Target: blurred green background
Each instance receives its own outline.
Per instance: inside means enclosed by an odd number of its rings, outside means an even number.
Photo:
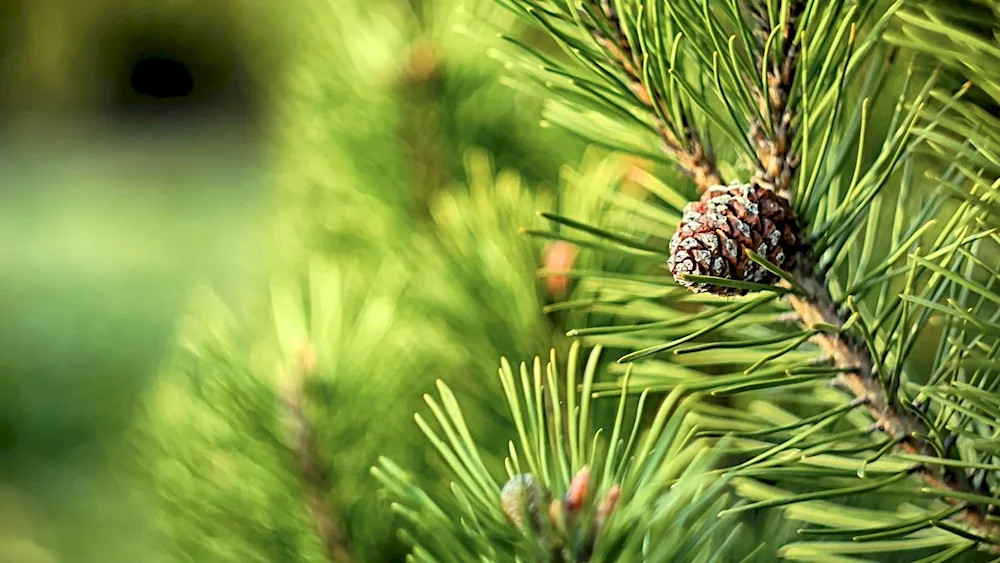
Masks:
[[[271,272],[276,222],[294,239],[310,239],[333,255],[370,252],[385,245],[372,239],[365,212],[373,198],[420,222],[432,192],[465,181],[467,151],[482,147],[502,168],[515,168],[529,185],[557,182],[559,165],[576,161],[584,146],[566,135],[538,128],[539,106],[516,101],[515,92],[500,84],[500,69],[460,20],[485,4],[488,16],[471,16],[490,36],[514,23],[488,0],[308,0],[286,3],[263,0],[0,0],[0,178],[4,178],[0,225],[0,563],[168,561],[168,549],[156,540],[154,508],[145,504],[136,478],[132,427],[141,417],[154,377],[174,352],[179,321],[197,287],[209,286],[230,305],[256,301]],[[503,318],[473,329],[504,350],[545,345],[534,331],[507,343]],[[340,208],[338,226],[322,218],[330,205]],[[457,330],[476,319],[447,319]],[[495,366],[493,351],[479,363]],[[373,460],[357,460],[364,474]],[[531,277],[530,267],[511,275]],[[509,302],[493,304],[509,313]]]
[[[147,519],[121,467],[128,450],[122,440],[142,394],[171,343],[178,311],[193,285],[209,282],[225,294],[236,294],[262,273],[264,255],[259,251],[267,228],[268,75],[281,72],[281,21],[249,1],[203,0],[182,2],[17,0],[0,2],[0,85],[0,192],[0,533],[0,560],[4,563],[154,561],[159,550],[149,541]]]

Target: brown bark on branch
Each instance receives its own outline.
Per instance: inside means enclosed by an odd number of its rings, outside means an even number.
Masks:
[[[303,490],[307,513],[323,546],[326,559],[331,563],[349,563],[351,559],[347,550],[341,525],[326,498],[329,489],[320,458],[314,442],[312,428],[304,409],[303,379],[315,371],[315,354],[311,347],[303,347],[282,382],[281,397],[286,410],[286,430]]]
[[[793,111],[788,102],[795,78],[799,52],[795,39],[799,33],[798,27],[805,3],[793,0],[789,5],[785,28],[781,30],[785,52],[773,61],[763,61],[766,42],[772,33],[765,5],[760,2],[750,2],[749,13],[757,28],[754,33],[758,43],[758,64],[770,66],[767,76],[768,92],[757,91],[762,115],[771,115],[770,133],[758,125],[750,133],[756,144],[760,165],[758,174],[781,194],[792,200],[791,186],[799,161],[792,149],[795,131],[791,124]],[[847,371],[837,376],[832,383],[862,402],[875,421],[873,428],[884,433],[897,442],[893,449],[900,452],[936,458],[948,457],[949,451],[940,452],[930,441],[931,430],[920,417],[904,408],[897,395],[887,396],[874,359],[865,343],[849,332],[819,333],[813,339],[837,367]],[[789,295],[788,299],[804,327],[820,323],[841,327],[847,321],[830,294],[823,278],[814,272],[811,249],[804,248],[794,274],[807,296]],[[946,466],[923,462],[913,470],[929,487],[959,493],[989,495],[988,491],[978,490],[970,475]],[[962,508],[955,516],[977,534],[995,541],[1000,540],[1000,524],[987,517],[988,507],[970,504],[957,499],[945,498],[947,502]],[[991,551],[1000,552],[1000,546],[994,545]]]
[[[836,367],[848,370],[835,378],[834,385],[863,401],[868,411],[876,422],[876,428],[900,442],[895,447],[896,451],[941,459],[941,455],[928,439],[932,432],[921,418],[903,408],[896,396],[886,396],[874,362],[866,345],[849,333],[821,333],[814,337],[814,341],[830,358]],[[808,295],[804,297],[791,295],[787,298],[805,326],[823,322],[840,328],[846,320],[840,313],[825,284],[814,273],[809,263],[805,261],[795,273],[797,279]],[[969,475],[945,466],[925,463],[919,465],[915,473],[930,487],[961,493],[984,495],[989,493],[977,489]],[[949,503],[963,508],[956,516],[978,535],[1000,541],[1000,524],[987,517],[987,507],[966,504],[956,499],[945,499]],[[1000,553],[1000,546],[994,544],[991,551]]]
[[[789,6],[785,26],[781,32],[785,52],[778,56],[776,61],[765,61],[763,57],[766,44],[773,31],[767,13],[766,5],[759,2],[750,4],[749,10],[756,27],[754,31],[758,46],[758,68],[770,67],[767,73],[767,92],[763,92],[752,80],[751,86],[757,96],[761,116],[770,116],[769,131],[765,131],[760,123],[754,123],[750,134],[755,146],[759,162],[758,175],[764,178],[781,194],[787,195],[800,160],[792,149],[795,133],[792,123],[793,112],[788,102],[795,79],[800,48],[796,40],[799,33],[798,25],[805,6],[804,2],[792,1]]]
[[[722,177],[703,143],[697,133],[687,122],[683,115],[678,116],[685,139],[679,139],[667,124],[652,113],[656,129],[662,141],[662,149],[670,158],[674,160],[682,171],[694,180],[701,192],[713,186],[724,184]],[[608,0],[590,0],[592,6],[601,14],[612,31],[612,37],[607,37],[595,30],[591,30],[595,39],[617,63],[620,68],[624,71],[629,82],[629,89],[638,101],[653,110],[655,103],[663,115],[670,115],[664,103],[655,96],[643,82],[641,73],[642,63],[638,54],[633,51],[622,29],[621,23],[612,3]]]

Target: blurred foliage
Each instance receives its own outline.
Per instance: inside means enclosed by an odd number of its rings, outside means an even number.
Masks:
[[[513,351],[532,353],[552,340],[541,310],[532,244],[512,227],[520,222],[531,223],[536,201],[513,173],[496,178],[482,155],[469,162],[474,181],[467,192],[442,192],[432,203],[437,236],[422,234],[372,207],[367,222],[408,241],[407,248],[355,257],[312,255],[305,269],[278,270],[269,303],[274,315],[253,307],[233,316],[205,303],[193,304],[193,328],[183,331],[183,350],[159,380],[153,417],[139,440],[154,439],[147,447],[150,473],[169,509],[163,526],[184,559],[204,561],[309,560],[315,541],[300,502],[300,473],[290,461],[296,446],[281,438],[281,426],[290,415],[281,411],[276,374],[295,362],[298,347],[304,344],[315,350],[317,371],[307,385],[308,416],[330,490],[329,502],[345,525],[351,553],[362,561],[393,560],[393,524],[367,471],[380,455],[390,454],[433,472],[410,418],[436,379],[445,380],[480,406],[471,418],[487,442],[509,424],[498,413],[498,389],[482,381],[499,355]],[[274,319],[262,327],[258,319]]]
[[[957,89],[964,81],[971,81],[971,89],[963,95],[963,100],[977,105],[994,117],[1000,114],[1000,87],[996,80],[996,64],[998,48],[1000,44],[1000,3],[995,0],[966,0],[961,3],[961,9],[956,9],[955,3],[949,0],[923,0],[911,3],[898,19],[899,26],[889,36],[890,40],[910,50],[931,55],[920,60],[927,67],[938,65],[944,68],[946,80],[952,89]]]
[[[531,356],[552,345],[552,329],[542,313],[542,286],[534,274],[543,245],[520,235],[517,227],[536,225],[535,210],[547,206],[540,180],[554,178],[561,163],[579,158],[581,145],[556,132],[536,136],[538,114],[499,82],[500,63],[472,54],[467,45],[485,30],[511,29],[512,18],[489,3],[442,0],[414,8],[402,2],[305,2],[289,13],[297,31],[287,72],[276,80],[275,149],[268,159],[277,186],[273,277],[276,285],[268,300],[222,301],[235,312],[227,323],[201,303],[189,307],[205,338],[184,333],[187,344],[159,379],[153,414],[138,440],[150,439],[144,459],[166,509],[161,527],[181,559],[229,561],[292,557],[308,560],[319,546],[301,503],[302,474],[289,458],[296,448],[277,432],[291,415],[281,409],[274,373],[290,362],[299,341],[316,349],[317,373],[306,389],[309,424],[316,436],[316,454],[328,480],[328,501],[354,556],[363,561],[398,560],[405,552],[393,541],[395,524],[367,471],[384,453],[434,472],[410,419],[437,378],[480,405],[474,417],[486,443],[509,426],[499,409],[498,390],[484,381],[500,355]],[[243,484],[229,482],[231,471],[242,472],[274,489],[243,497]],[[205,472],[222,455],[233,470]]]
[[[52,535],[43,519],[39,518],[37,508],[32,501],[20,492],[10,487],[0,486],[0,563],[57,563],[58,559],[49,547]]]
[[[463,159],[468,149],[485,148],[500,169],[516,169],[530,185],[552,180],[563,162],[576,161],[583,145],[558,132],[540,131],[537,126],[538,104],[499,85],[500,64],[469,48],[470,43],[485,50],[489,31],[507,29],[514,33],[512,15],[483,0],[439,0],[424,3],[419,14],[406,2],[393,0],[339,2],[335,11],[325,2],[302,2],[296,12],[297,37],[287,77],[279,80],[278,133],[281,139],[276,157],[280,188],[278,205],[294,217],[278,220],[291,238],[305,238],[307,245],[347,254],[376,246],[402,244],[367,222],[370,205],[393,207],[401,222],[426,215],[426,201],[438,190],[465,179]],[[335,207],[343,211],[331,217],[329,210]]]
[[[556,210],[568,216],[628,215],[622,193],[655,185],[649,163],[589,154],[577,171],[562,164],[581,161],[583,142],[558,129],[538,126],[542,104],[503,83],[503,64],[488,57],[501,31],[546,52],[556,52],[552,43],[488,0],[345,0],[286,3],[230,0],[122,1],[17,0],[0,4],[3,38],[1,112],[19,120],[30,109],[86,122],[27,126],[5,137],[0,166],[5,181],[0,238],[16,242],[0,249],[0,318],[4,319],[0,351],[0,479],[11,483],[0,500],[0,562],[169,561],[147,528],[168,533],[172,555],[199,561],[314,560],[319,548],[299,499],[302,485],[291,464],[275,383],[289,359],[287,332],[305,334],[316,348],[320,369],[307,393],[332,483],[330,498],[362,560],[394,560],[403,552],[390,538],[395,527],[366,470],[383,454],[407,467],[423,467],[433,493],[442,492],[432,476],[444,475],[410,418],[439,377],[461,395],[489,463],[499,467],[510,427],[494,377],[497,357],[529,358],[560,342],[561,326],[600,325],[621,312],[601,304],[549,304],[550,321],[539,312],[546,299],[533,271],[553,247],[518,235],[517,226],[539,229],[536,209]],[[198,76],[220,75],[203,104],[180,117],[195,123],[117,128],[95,144],[92,124],[119,111],[133,58],[158,49],[184,57]],[[164,354],[168,359],[134,434],[156,485],[156,517],[144,497],[133,498],[136,459],[119,441]],[[583,247],[577,256],[578,269],[629,269],[628,261]],[[189,311],[179,330],[183,346],[171,341],[177,309]],[[586,296],[605,280],[569,279]],[[192,284],[207,277],[214,291],[189,297]],[[551,190],[559,182],[574,189],[569,199]],[[220,116],[239,126],[217,135]],[[600,197],[611,186],[619,207]],[[886,129],[888,119],[876,118],[869,127]]]
[[[47,129],[32,135],[8,133],[0,157],[0,170],[6,179],[0,216],[0,234],[7,243],[0,253],[0,335],[0,479],[35,501],[37,517],[51,529],[52,543],[46,544],[63,558],[77,562],[148,560],[141,508],[131,501],[130,483],[121,481],[114,464],[127,453],[119,442],[173,331],[177,309],[191,283],[208,278],[235,299],[249,279],[259,279],[262,261],[256,252],[266,218],[261,212],[260,168],[245,163],[259,161],[258,151],[237,137],[201,132],[198,139],[182,132],[164,138],[119,133],[98,139],[61,129]]]

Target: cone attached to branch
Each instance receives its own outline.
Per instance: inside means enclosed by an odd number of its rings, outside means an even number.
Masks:
[[[675,279],[681,284],[696,292],[709,292],[717,295],[730,296],[747,294],[747,290],[691,281],[683,276],[688,275],[710,276],[764,284],[774,284],[780,281],[778,277],[750,259],[747,250],[752,250],[783,269],[794,267],[801,244],[800,227],[790,203],[770,186],[755,182],[749,184],[718,185],[705,191],[700,201],[690,203],[685,207],[683,217],[670,243],[670,255],[668,266]]]
[[[544,489],[531,474],[518,474],[506,483],[501,492],[501,505],[504,512],[515,526],[523,531],[529,522],[535,533],[539,534],[544,550],[559,554],[558,561],[588,562],[594,550],[597,537],[613,511],[621,494],[621,487],[615,483],[602,496],[593,496],[590,468],[585,466],[575,474],[566,492],[548,501],[553,495]]]

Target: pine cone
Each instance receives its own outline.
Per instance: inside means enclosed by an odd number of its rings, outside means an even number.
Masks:
[[[542,505],[546,502],[543,490],[531,474],[517,474],[505,484],[501,492],[501,501],[503,511],[518,528],[523,528],[527,516],[537,531],[541,515]]]
[[[712,276],[765,284],[776,284],[780,279],[750,259],[745,250],[750,248],[776,265],[787,270],[794,266],[801,242],[799,225],[789,202],[769,187],[757,183],[710,187],[698,202],[692,202],[685,207],[682,220],[670,243],[670,257],[667,264],[677,282],[696,292],[710,292],[717,295],[730,296],[747,294],[747,290],[687,281],[681,278],[682,274]]]

